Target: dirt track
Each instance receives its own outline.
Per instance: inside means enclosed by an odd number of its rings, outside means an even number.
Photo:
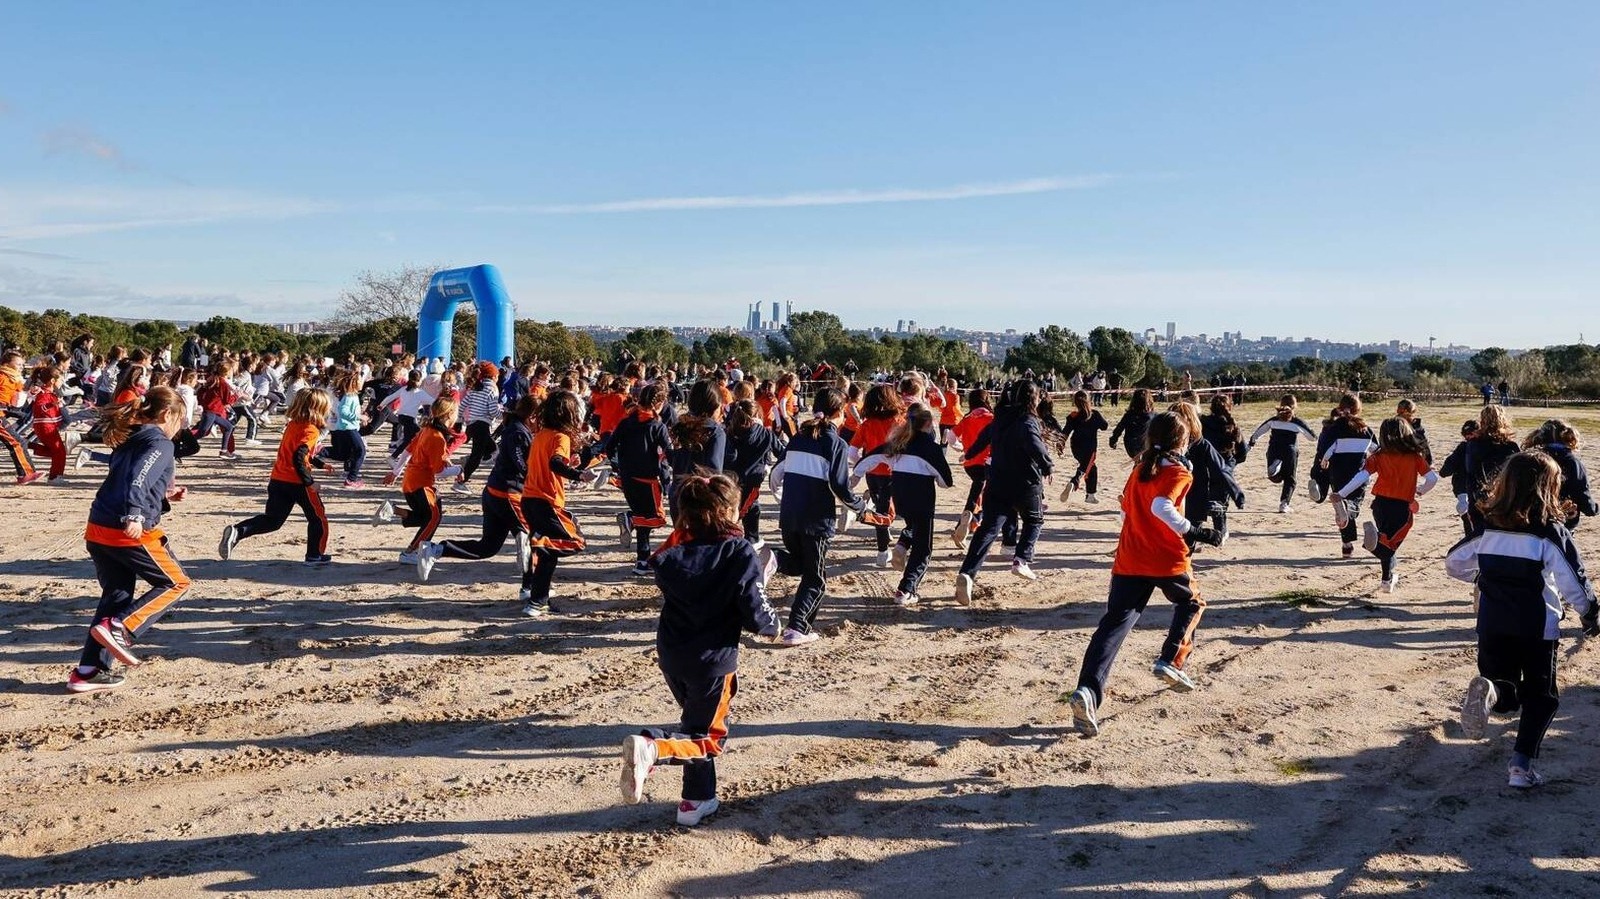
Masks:
[[[1430,496],[1401,556],[1402,591],[1379,597],[1375,561],[1340,561],[1329,510],[1302,499],[1283,517],[1256,455],[1241,468],[1251,507],[1233,516],[1236,539],[1199,557],[1198,576],[1210,602],[1192,664],[1201,688],[1186,696],[1164,690],[1147,672],[1168,618],[1158,599],[1121,654],[1096,741],[1071,735],[1064,698],[1103,602],[1116,527],[1112,504],[1050,510],[1033,585],[1014,580],[992,560],[974,610],[948,602],[956,550],[941,540],[921,610],[897,611],[859,530],[838,542],[821,643],[801,650],[747,649],[723,777],[724,811],[696,832],[671,824],[678,774],[658,771],[642,807],[616,804],[616,748],[626,732],[675,717],[653,662],[654,588],[627,578],[608,520],[619,506],[615,491],[582,495],[573,505],[594,546],[558,574],[558,617],[534,623],[517,616],[514,555],[481,564],[443,560],[426,586],[392,561],[403,531],[365,523],[381,491],[327,491],[335,566],[303,570],[303,523],[241,543],[231,563],[213,556],[221,525],[258,509],[271,446],[228,468],[209,452],[180,471],[193,493],[167,522],[174,549],[196,580],[195,591],[140,644],[151,659],[115,694],[71,698],[61,688],[95,599],[80,530],[95,476],[61,487],[0,490],[23,529],[0,549],[0,889],[4,895],[223,896],[778,895],[903,897],[909,888],[957,895],[1127,892],[1150,895],[1366,895],[1429,887],[1441,895],[1600,895],[1600,846],[1593,827],[1600,740],[1600,655],[1574,638],[1563,643],[1563,704],[1541,764],[1551,783],[1531,796],[1504,787],[1505,728],[1481,744],[1462,740],[1454,711],[1474,665],[1468,592],[1444,577],[1439,559],[1459,534],[1446,489]],[[446,495],[445,536],[475,529],[476,498]],[[1436,444],[1448,448],[1465,409],[1429,414]],[[1120,450],[1104,453],[1109,501],[1128,470]],[[785,604],[793,581],[776,579],[774,599]],[[1600,527],[1589,521],[1579,535],[1587,550]]]

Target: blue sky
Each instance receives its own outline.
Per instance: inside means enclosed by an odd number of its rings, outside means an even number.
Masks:
[[[1600,144],[1600,5],[1590,3],[605,3],[0,3],[0,305],[196,318],[224,312],[264,321],[317,319],[357,271],[413,263],[498,264],[522,316],[578,323],[737,324],[751,300],[834,310],[852,327],[915,321],[985,329],[1177,323],[1183,332],[1526,345],[1600,339],[1600,188],[1592,174]]]

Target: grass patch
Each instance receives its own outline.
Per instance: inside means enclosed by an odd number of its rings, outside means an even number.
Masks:
[[[1307,589],[1282,591],[1273,595],[1269,598],[1295,608],[1301,608],[1326,605],[1326,595],[1320,591]]]
[[[1298,777],[1305,776],[1315,773],[1317,769],[1315,762],[1308,759],[1289,759],[1276,762],[1275,766],[1280,774],[1285,777]]]

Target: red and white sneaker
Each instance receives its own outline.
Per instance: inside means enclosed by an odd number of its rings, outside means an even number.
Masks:
[[[133,652],[131,648],[132,641],[123,623],[119,620],[107,617],[97,620],[91,627],[91,637],[104,648],[118,661],[130,667],[138,666],[142,662]]]
[[[75,667],[69,674],[67,682],[67,691],[74,693],[85,693],[96,692],[114,689],[121,687],[125,684],[125,678],[104,669],[98,669],[91,675],[82,675]]]
[[[21,486],[31,484],[45,478],[44,472],[34,471],[17,478],[15,484]]]
[[[696,826],[709,816],[715,813],[721,805],[715,797],[707,800],[695,801],[686,799],[681,801],[677,809],[676,818],[677,823],[682,826]]]

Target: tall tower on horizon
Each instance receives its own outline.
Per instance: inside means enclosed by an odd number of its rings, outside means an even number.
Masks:
[[[793,310],[793,300],[786,301],[785,312],[785,322],[792,322]]]
[[[772,325],[775,329],[780,326],[782,322],[780,308],[780,303],[776,301],[771,302]]]
[[[1166,324],[1166,340],[1169,346],[1170,345],[1174,344],[1176,339],[1176,323],[1169,320]]]

